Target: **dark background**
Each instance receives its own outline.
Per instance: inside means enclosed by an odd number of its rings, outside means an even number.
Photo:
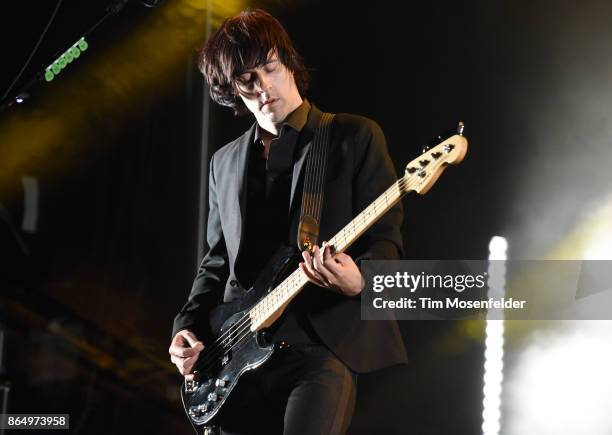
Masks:
[[[212,106],[209,132],[202,133],[203,80],[194,66],[195,52],[206,34],[203,25],[196,40],[187,38],[158,86],[156,72],[146,68],[146,59],[115,56],[111,48],[141,31],[181,2],[169,1],[154,10],[132,1],[92,32],[88,51],[53,83],[29,87],[30,99],[23,105],[3,109],[0,127],[6,131],[21,120],[36,119],[54,110],[54,102],[75,101],[75,109],[58,122],[69,131],[78,120],[77,132],[49,145],[36,128],[18,131],[34,148],[12,147],[15,137],[0,133],[2,290],[0,301],[0,327],[4,332],[2,377],[11,384],[9,412],[70,412],[72,433],[190,433],[177,397],[180,378],[166,356],[172,319],[187,296],[197,263],[201,142],[208,143],[208,154],[240,134],[253,119],[236,120],[228,110]],[[545,257],[610,194],[610,116],[606,104],[611,96],[609,6],[604,2],[531,2],[441,1],[420,3],[327,1],[253,2],[275,14],[286,27],[314,76],[308,98],[325,111],[358,113],[374,119],[383,127],[398,174],[435,135],[464,121],[471,148],[461,166],[449,168],[425,198],[413,194],[405,200],[404,242],[407,259],[487,259],[489,238],[499,234],[508,237],[512,257]],[[475,322],[402,322],[401,326],[412,365],[363,376],[352,433],[479,434],[482,410],[483,324]],[[2,93],[20,71],[56,3],[28,1],[4,12],[3,61],[0,85]],[[50,31],[11,95],[15,95],[38,70],[80,37],[103,14],[109,1],[81,2],[65,0]],[[115,103],[97,111],[99,94],[90,67],[124,64],[147,71],[141,82],[122,88]],[[35,229],[24,230],[24,176],[36,178],[39,186],[38,221]],[[193,16],[166,24],[177,28],[173,36],[194,31],[188,27],[205,21]],[[16,152],[33,153],[17,168],[6,164]],[[51,148],[38,155],[37,144]],[[195,12],[205,14],[202,1]]]

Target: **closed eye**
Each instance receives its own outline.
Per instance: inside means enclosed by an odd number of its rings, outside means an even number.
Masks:
[[[267,61],[264,66],[264,70],[269,73],[273,72],[276,70],[278,62],[276,59]]]

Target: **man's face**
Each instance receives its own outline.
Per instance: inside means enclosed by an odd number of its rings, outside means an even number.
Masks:
[[[279,124],[294,110],[300,105],[302,101],[292,73],[282,64],[274,52],[270,52],[265,64],[257,68],[246,71],[237,78],[236,83],[241,98],[246,106],[255,116],[259,124],[265,127],[266,124]]]

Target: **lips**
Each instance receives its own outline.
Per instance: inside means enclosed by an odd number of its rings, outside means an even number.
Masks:
[[[269,99],[264,102],[261,107],[263,108],[264,106],[268,105],[277,101],[277,99],[273,98],[271,99]]]

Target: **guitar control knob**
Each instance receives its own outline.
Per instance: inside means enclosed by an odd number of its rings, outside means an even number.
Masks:
[[[214,402],[218,400],[218,395],[214,392],[210,393],[209,393],[208,397],[208,401],[210,402]]]
[[[226,381],[222,379],[217,379],[215,382],[215,386],[218,387],[224,387],[226,383]]]
[[[189,394],[190,394],[194,393],[197,388],[199,387],[199,383],[197,381],[193,380],[188,380],[186,381],[185,382],[185,392]]]
[[[197,406],[192,406],[189,411],[189,414],[193,417],[200,417],[204,414],[204,410],[201,407],[201,405]]]

